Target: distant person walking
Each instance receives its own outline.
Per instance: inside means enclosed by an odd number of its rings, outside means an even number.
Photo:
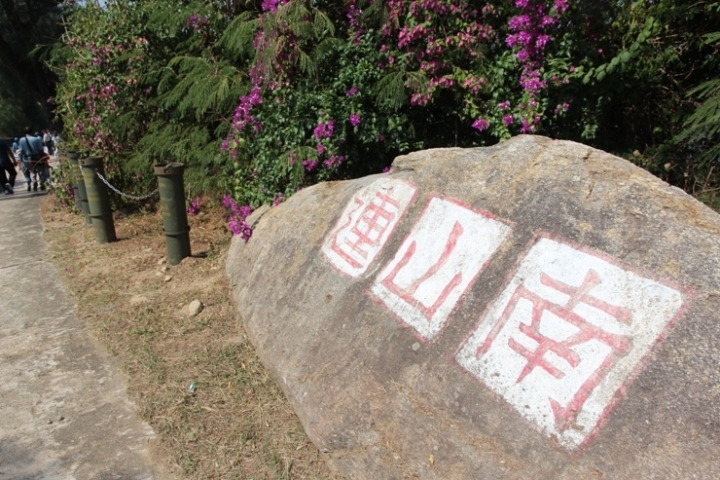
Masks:
[[[45,130],[43,136],[42,140],[43,142],[43,146],[47,148],[47,153],[52,156],[54,153],[54,145],[53,138],[49,130]]]
[[[0,182],[3,186],[6,195],[13,194],[14,192],[13,188],[15,184],[16,174],[17,176],[16,169],[17,161],[11,148],[4,140],[0,139]]]
[[[25,136],[19,140],[19,145],[24,154],[28,159],[28,168],[31,174],[35,174],[36,178],[32,186],[32,190],[37,191],[39,182],[40,190],[46,190],[46,184],[49,180],[48,176],[49,168],[47,165],[48,156],[44,151],[41,137],[38,135],[32,136],[30,127],[25,127]],[[28,182],[28,191],[30,191],[30,185]]]
[[[21,148],[20,149],[18,138],[16,137],[13,142],[12,149],[15,154],[16,158],[21,162],[22,166],[22,170],[27,186],[28,191],[31,191],[31,183],[32,183],[30,170],[29,169],[29,162],[27,157]]]

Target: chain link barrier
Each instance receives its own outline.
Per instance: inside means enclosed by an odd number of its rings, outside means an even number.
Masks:
[[[124,193],[119,190],[111,184],[104,178],[100,172],[96,170],[96,174],[106,186],[120,196],[134,200],[144,200],[149,198],[153,196],[158,193],[159,189],[158,187],[153,191],[146,195],[140,196],[135,196]]]

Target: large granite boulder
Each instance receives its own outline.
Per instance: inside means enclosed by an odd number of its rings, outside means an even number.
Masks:
[[[351,181],[320,184],[302,191],[260,217],[250,242],[234,241],[227,265],[239,314],[254,344],[295,408],[310,438],[326,452],[334,469],[353,479],[625,479],[720,478],[720,331],[720,217],[694,199],[622,159],[576,143],[522,135],[490,148],[428,150],[397,158],[390,173]]]

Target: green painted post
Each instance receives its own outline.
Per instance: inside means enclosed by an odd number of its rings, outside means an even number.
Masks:
[[[177,265],[185,258],[191,255],[189,234],[190,228],[188,224],[183,179],[184,165],[179,163],[170,163],[164,166],[156,165],[154,170],[158,180],[164,230],[168,256],[168,264]]]
[[[86,224],[91,225],[92,223],[86,189],[85,185],[79,165],[80,152],[69,152],[67,154],[72,173],[73,189],[76,201],[76,206],[83,212]]]
[[[91,157],[84,159],[80,159],[79,162],[83,175],[96,242],[100,244],[116,241],[117,239],[114,226],[111,207],[108,192],[106,186],[101,180],[96,173],[104,174],[103,158],[99,157]]]

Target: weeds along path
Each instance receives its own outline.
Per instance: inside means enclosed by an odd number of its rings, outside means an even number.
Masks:
[[[184,478],[201,479],[334,479],[321,454],[307,438],[291,407],[256,355],[243,330],[230,300],[224,265],[230,238],[224,226],[221,211],[205,211],[190,217],[192,256],[173,268],[164,263],[165,244],[160,213],[114,216],[119,242],[97,246],[91,228],[85,226],[81,216],[55,210],[49,197],[42,210],[51,261],[56,264],[67,287],[77,301],[77,309],[88,330],[107,350],[127,376],[130,396],[136,402],[140,416],[152,426],[159,437],[159,449],[168,458],[172,469]],[[192,317],[186,308],[196,298],[204,304],[204,310]]]

